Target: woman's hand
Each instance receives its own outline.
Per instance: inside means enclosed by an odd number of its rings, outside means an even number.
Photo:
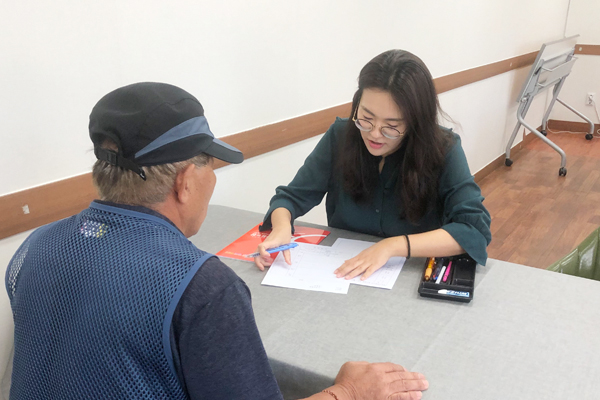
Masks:
[[[388,238],[382,240],[361,252],[355,257],[346,261],[337,269],[334,272],[338,278],[344,277],[349,280],[363,273],[361,280],[365,280],[386,263],[398,251],[397,247],[396,238]]]
[[[257,267],[262,271],[263,271],[265,267],[270,266],[274,260],[271,254],[267,253],[266,249],[277,247],[282,245],[289,244],[291,240],[291,234],[292,230],[291,225],[291,213],[286,208],[276,208],[271,214],[272,231],[266,239],[262,243],[258,245],[257,250],[260,254],[254,260]],[[290,250],[283,251],[284,258],[287,264],[291,265],[291,259]]]
[[[270,253],[265,250],[290,243],[291,239],[291,229],[283,229],[275,230],[275,228],[262,243],[257,246],[257,251],[261,254],[253,259],[256,265],[261,271],[272,264],[274,260]],[[291,259],[290,250],[284,250],[283,252],[284,258],[287,264],[291,265]]]

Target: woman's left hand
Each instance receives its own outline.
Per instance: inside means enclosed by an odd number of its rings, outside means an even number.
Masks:
[[[393,255],[393,238],[388,238],[382,240],[361,252],[355,257],[346,261],[337,269],[334,272],[338,278],[345,277],[345,279],[351,279],[363,273],[361,280],[365,280],[386,263]]]

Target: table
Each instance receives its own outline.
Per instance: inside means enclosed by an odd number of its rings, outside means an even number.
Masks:
[[[390,361],[424,374],[431,383],[422,399],[459,399],[463,400],[512,399],[600,399],[600,311],[600,282],[575,277],[496,260],[488,260],[487,267],[477,266],[474,300],[468,304],[419,297],[417,290],[425,259],[411,259],[405,265],[393,289],[387,290],[352,285],[347,295],[304,291],[260,285],[264,275],[252,263],[223,259],[250,287],[257,324],[272,366],[285,398],[296,398],[310,395],[332,384],[340,366],[348,360]],[[261,214],[220,206],[211,206],[206,220],[198,234],[190,239],[201,249],[215,253],[256,225],[262,218]],[[321,243],[329,246],[339,237],[377,241],[373,236],[329,228],[333,233]]]

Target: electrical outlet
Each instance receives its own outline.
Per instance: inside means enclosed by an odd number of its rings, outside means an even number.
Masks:
[[[595,93],[589,92],[588,91],[586,98],[586,105],[592,106],[595,102]]]

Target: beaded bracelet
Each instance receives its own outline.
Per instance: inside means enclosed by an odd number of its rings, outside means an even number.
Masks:
[[[328,394],[332,396],[335,400],[339,400],[339,398],[332,392],[326,389],[321,392],[323,392]]]

